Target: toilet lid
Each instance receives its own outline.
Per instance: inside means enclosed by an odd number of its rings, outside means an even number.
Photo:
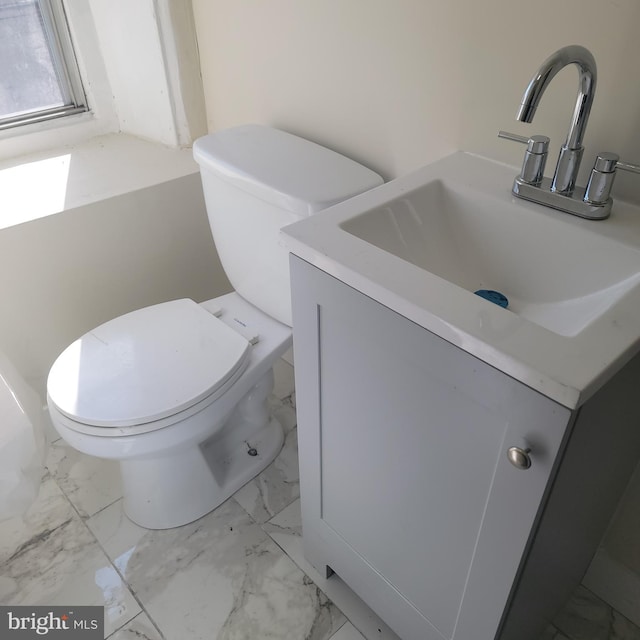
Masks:
[[[50,371],[47,386],[49,397],[61,413],[78,422],[94,426],[117,427],[140,425],[178,413],[214,393],[249,361],[250,347],[248,341],[191,299],[180,299],[141,309],[114,319],[89,332],[68,347],[56,360]]]

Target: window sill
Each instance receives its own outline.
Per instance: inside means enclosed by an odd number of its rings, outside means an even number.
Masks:
[[[198,166],[193,159],[191,150],[173,149],[124,134],[110,134],[93,138],[83,143],[23,156],[0,162],[0,229],[9,227],[165,182],[198,172]]]

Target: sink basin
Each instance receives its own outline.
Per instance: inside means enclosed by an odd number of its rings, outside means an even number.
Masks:
[[[344,230],[373,245],[470,292],[486,289],[499,291],[509,299],[509,310],[556,333],[570,336],[578,333],[600,316],[640,281],[639,251],[621,245],[596,233],[567,224],[561,219],[551,219],[507,202],[439,180],[435,180],[384,204],[349,219],[338,225]]]
[[[586,220],[511,196],[511,185],[518,169],[469,154],[459,152],[282,229],[284,241],[292,253],[435,334],[569,408],[577,408],[640,350],[640,207],[616,201],[610,218],[604,221]],[[498,291],[509,299],[505,309],[473,293],[481,289]]]

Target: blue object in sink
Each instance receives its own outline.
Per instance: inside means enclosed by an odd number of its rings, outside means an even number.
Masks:
[[[484,289],[476,290],[475,294],[501,307],[507,308],[508,304],[508,300],[506,296],[501,293],[497,291]]]

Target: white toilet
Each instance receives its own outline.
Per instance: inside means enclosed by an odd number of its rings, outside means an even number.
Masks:
[[[195,141],[193,153],[200,167],[208,215],[219,256],[235,292],[200,304],[186,298],[144,308],[114,319],[85,334],[62,353],[51,367],[47,384],[49,412],[56,430],[67,443],[86,454],[119,460],[123,483],[125,512],[132,521],[146,528],[163,529],[189,523],[214,509],[273,460],[283,444],[282,426],[268,414],[266,400],[273,387],[273,365],[292,343],[288,256],[278,234],[281,227],[383,183],[381,177],[363,166],[325,148],[282,131],[250,124],[206,136]]]

